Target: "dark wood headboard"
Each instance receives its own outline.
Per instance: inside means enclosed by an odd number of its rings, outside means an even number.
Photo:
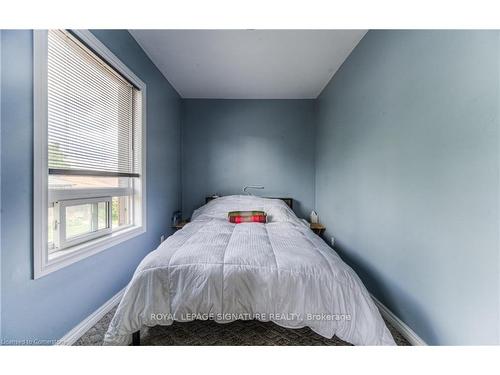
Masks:
[[[279,199],[283,201],[293,210],[293,198],[279,197],[264,197],[262,198],[275,199]],[[205,204],[209,202],[214,199],[216,198],[211,196],[205,198]]]

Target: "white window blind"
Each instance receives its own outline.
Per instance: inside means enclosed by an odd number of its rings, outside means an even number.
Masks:
[[[71,34],[62,30],[50,30],[48,34],[48,162],[49,174],[108,176],[139,177],[141,134],[141,92],[132,84]]]

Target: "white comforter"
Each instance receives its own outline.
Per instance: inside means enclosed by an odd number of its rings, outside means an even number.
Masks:
[[[214,200],[196,211],[190,223],[170,237],[141,262],[128,286],[105,336],[105,344],[128,344],[132,333],[147,326],[169,325],[175,321],[188,321],[196,319],[213,319],[221,323],[242,319],[255,319],[274,322],[279,325],[290,328],[308,327],[326,338],[337,337],[356,345],[394,345],[393,339],[370,296],[358,277],[325,242],[316,235],[280,200],[243,196],[229,196]],[[227,212],[233,210],[260,210],[268,212],[268,224],[249,223],[232,224],[227,221]]]

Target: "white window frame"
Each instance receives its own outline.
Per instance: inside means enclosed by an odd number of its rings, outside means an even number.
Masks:
[[[108,235],[112,233],[111,219],[111,212],[112,196],[106,197],[66,200],[62,200],[54,203],[54,216],[60,218],[60,222],[56,223],[57,228],[55,231],[55,242],[57,248],[63,250],[105,235]],[[66,208],[79,205],[90,204],[95,205],[101,203],[106,203],[107,206],[106,211],[106,228],[102,229],[94,229],[96,230],[71,238],[67,238],[66,227]],[[98,214],[97,211],[92,212],[92,227],[97,228],[98,224]]]
[[[33,241],[34,269],[33,278],[37,279],[93,255],[108,249],[122,242],[129,240],[146,232],[147,205],[146,188],[146,157],[147,153],[146,84],[140,79],[88,30],[71,30],[76,36],[110,65],[135,85],[141,90],[142,100],[142,145],[139,165],[140,183],[134,183],[132,188],[122,188],[85,189],[72,191],[63,189],[51,191],[49,198],[48,179],[48,71],[48,30],[34,30],[33,34],[34,46],[33,52],[34,70],[34,149],[33,173],[34,179],[33,204]],[[75,245],[49,255],[48,240],[48,203],[64,199],[88,199],[102,197],[121,196],[131,194],[130,189],[134,192],[133,213],[134,225],[122,229]]]

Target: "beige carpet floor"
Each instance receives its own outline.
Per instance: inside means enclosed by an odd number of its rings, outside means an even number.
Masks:
[[[237,321],[226,324],[219,324],[212,321],[174,322],[172,326],[157,326],[149,329],[141,339],[141,345],[178,345],[182,346],[211,345],[227,346],[232,345],[263,346],[292,346],[296,345],[311,346],[330,346],[351,345],[337,338],[327,339],[315,333],[308,328],[294,329],[283,328],[271,322],[253,321]],[[102,345],[104,335],[115,312],[114,308],[79,339],[74,345]],[[397,344],[401,346],[409,346],[407,340],[392,326],[386,322]]]

